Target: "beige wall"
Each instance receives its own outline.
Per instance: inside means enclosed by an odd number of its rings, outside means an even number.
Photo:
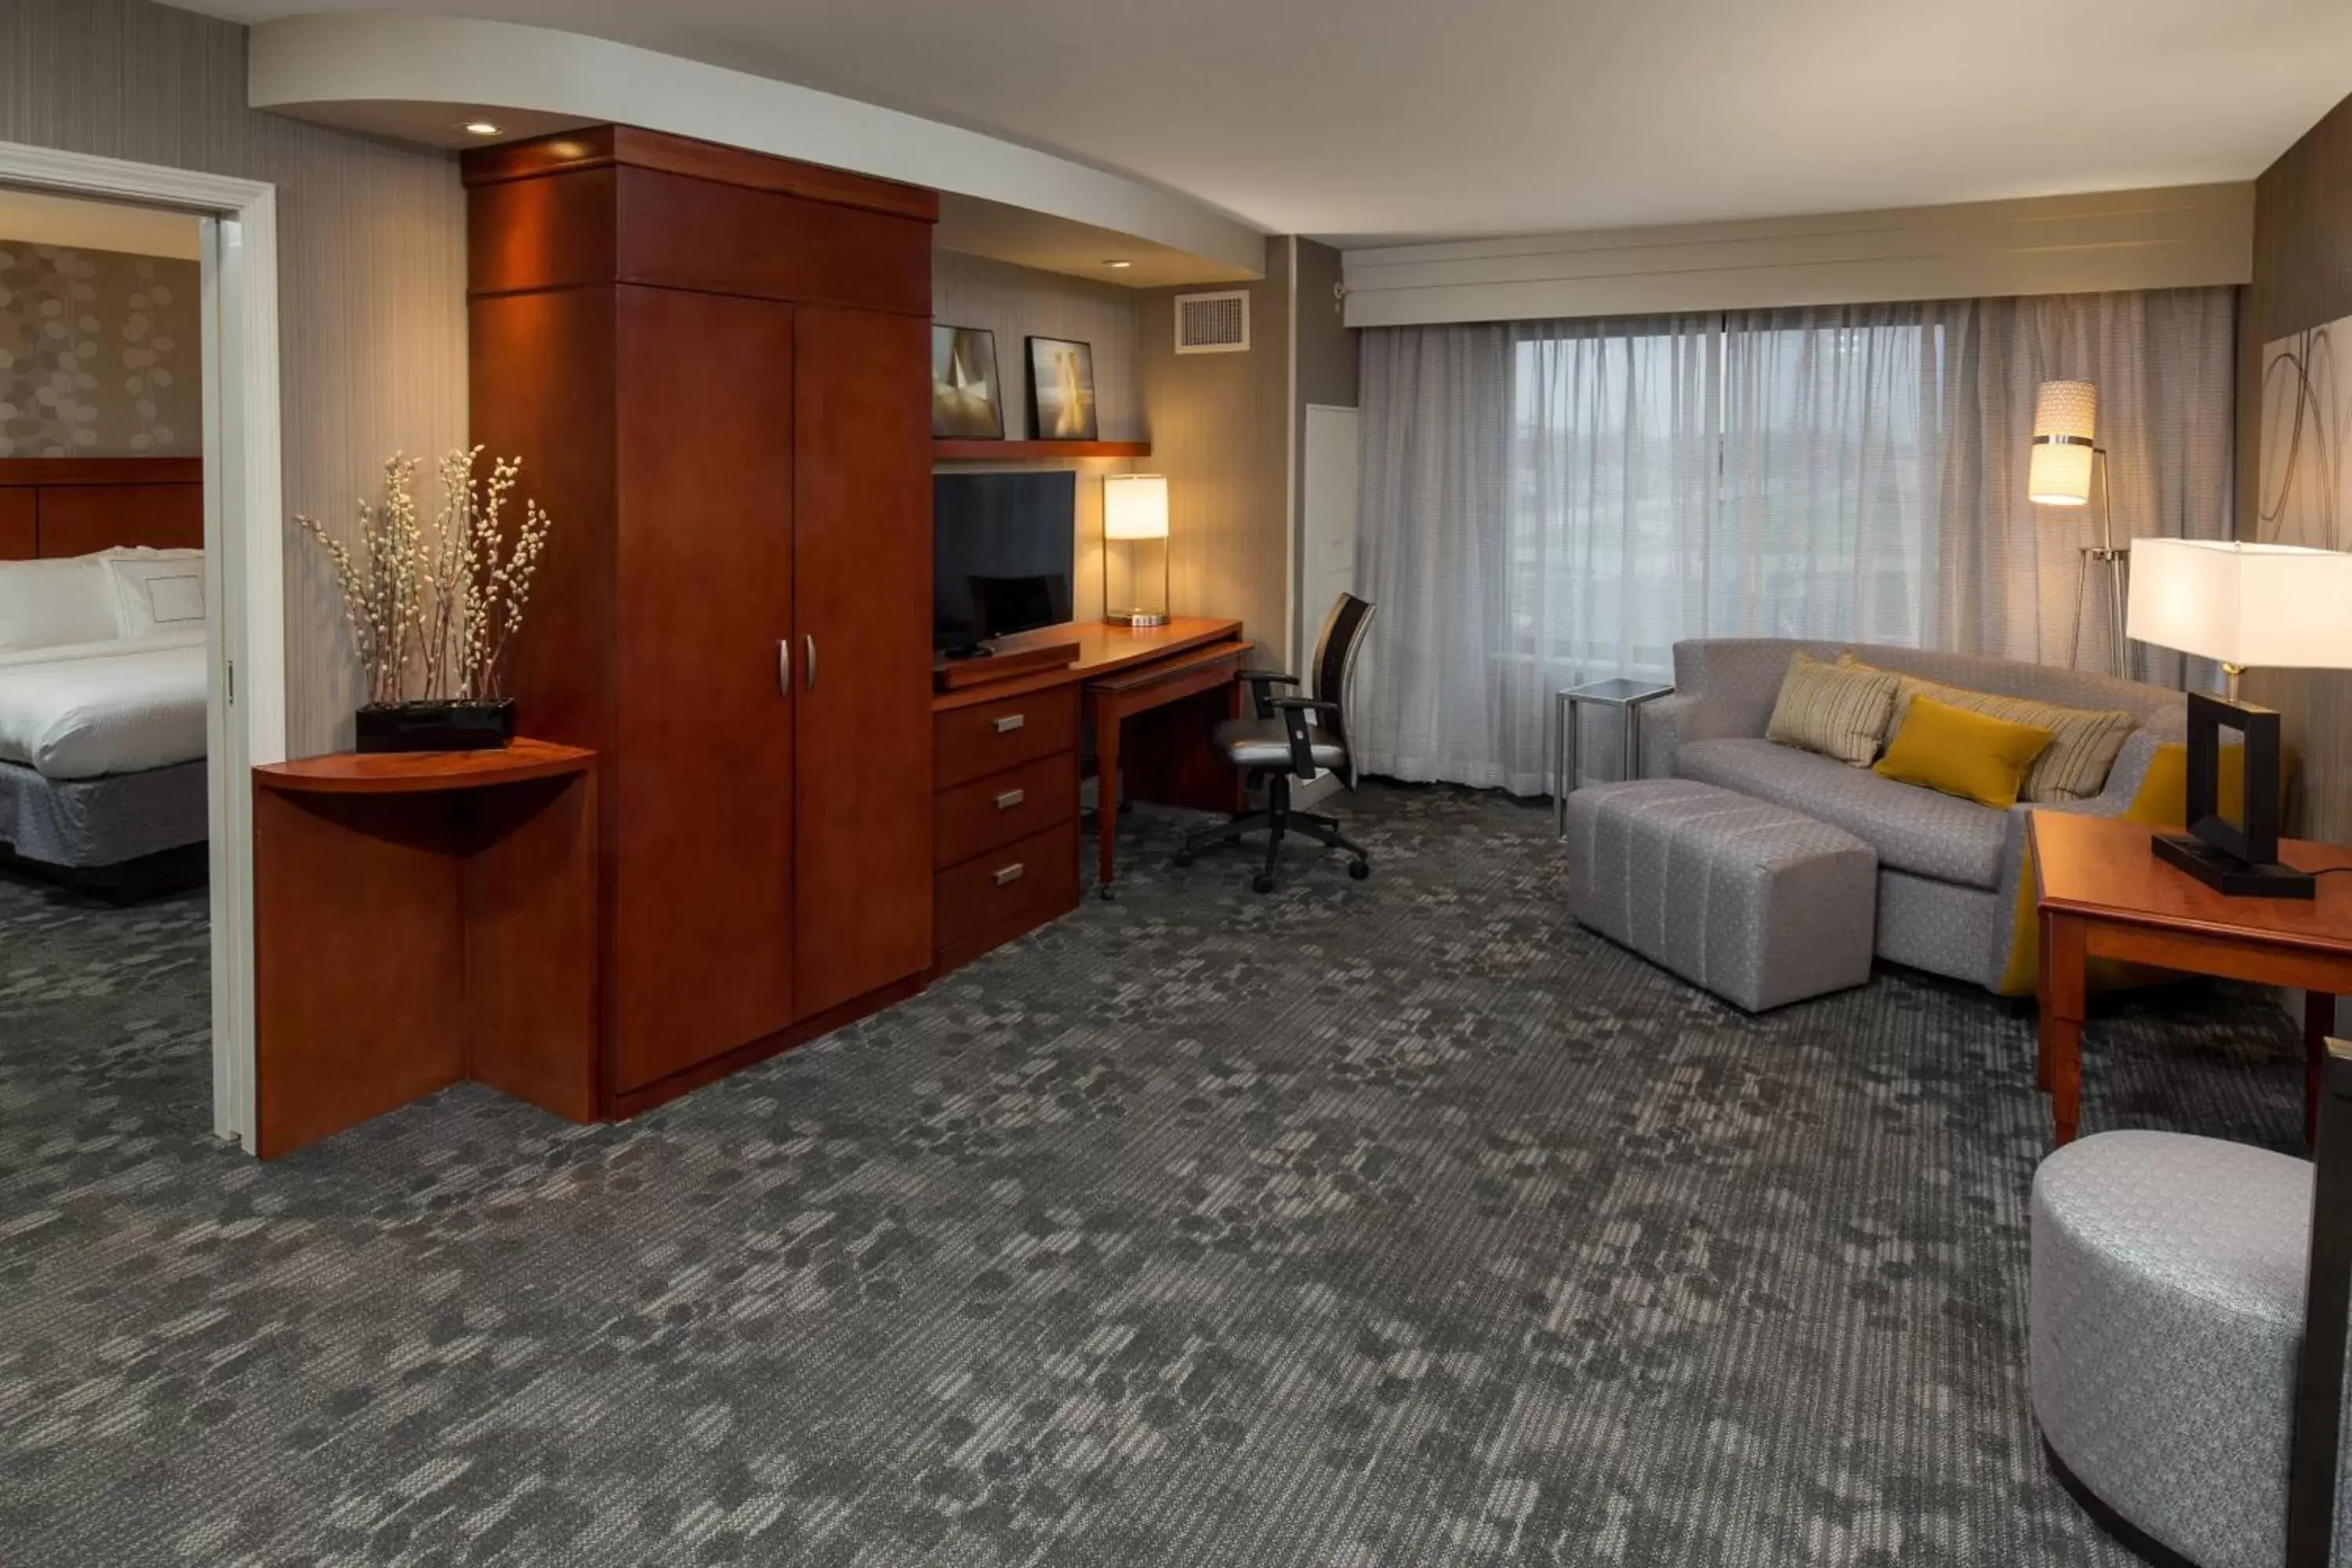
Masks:
[[[1034,334],[1087,342],[1093,347],[1098,434],[1104,439],[1138,439],[1144,434],[1138,354],[1139,291],[1120,286],[1096,282],[942,249],[933,254],[934,321],[940,324],[988,330],[994,334],[1006,439],[1029,438],[1024,338]],[[1101,478],[1150,466],[1123,459],[1087,459],[1034,466],[1076,470],[1073,614],[1081,620],[1102,615]],[[942,468],[1003,470],[1007,464],[942,464]]]
[[[1288,496],[1293,418],[1289,354],[1291,244],[1279,236],[1266,241],[1266,278],[1244,286],[1251,294],[1252,347],[1247,353],[1178,355],[1173,347],[1173,300],[1193,289],[1147,289],[1141,298],[1140,389],[1153,451],[1148,468],[1168,476],[1170,486],[1171,607],[1176,614],[1236,616],[1269,666],[1287,659],[1286,616],[1290,537]]]
[[[1310,240],[1296,240],[1296,383],[1292,426],[1292,555],[1294,582],[1305,583],[1305,410],[1310,405],[1343,407],[1358,405],[1360,359],[1356,333],[1344,324],[1343,261],[1338,250]],[[1293,646],[1293,664],[1303,677],[1310,674],[1304,666],[1313,654],[1313,641],[1330,608],[1328,603],[1298,603]]]
[[[194,457],[203,453],[201,272],[197,261],[38,243],[0,226],[0,457]]]
[[[2261,352],[2265,342],[2352,315],[2352,99],[2346,100],[2284,154],[2256,183],[2252,279],[2242,300],[2239,322],[2237,519],[2240,538],[2263,538],[2257,481],[2260,449]],[[2302,773],[2291,825],[2299,835],[2336,842],[2352,841],[2352,672],[2254,671],[2245,679],[2247,699],[2280,709],[2288,742],[2302,758]],[[2338,550],[2352,550],[2352,531],[2326,542]]]
[[[278,187],[286,505],[341,525],[393,449],[435,455],[466,437],[465,203],[452,158],[339,133],[247,110],[245,29],[141,0],[0,0],[0,139],[268,181]],[[346,745],[360,684],[330,579],[289,535],[287,620],[289,742],[297,756]]]

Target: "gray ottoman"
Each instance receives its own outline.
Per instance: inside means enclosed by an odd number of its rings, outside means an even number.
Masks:
[[[2312,1168],[2306,1162],[2244,1145],[2161,1131],[2114,1131],[2062,1147],[2041,1163],[2032,1191],[2030,1347],[2032,1410],[2053,1451],[2085,1489],[2133,1525],[2203,1568],[2277,1568],[2283,1563],[2292,1406],[2304,1311],[2312,1199]],[[2337,1510],[2336,1561],[2352,1563],[2352,1510]]]
[[[1692,780],[1656,780],[1598,785],[1577,791],[1568,800],[1569,903],[1575,919],[1743,1008],[1756,1011],[1864,984],[1869,979],[1874,931],[1877,856],[1870,846],[1850,834],[1787,808]]]

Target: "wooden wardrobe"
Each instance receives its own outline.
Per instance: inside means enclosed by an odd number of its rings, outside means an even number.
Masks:
[[[600,1113],[623,1117],[913,992],[930,954],[930,833],[929,321],[934,193],[631,128],[605,127],[468,153],[472,435],[492,456],[521,455],[521,486],[554,520],[512,673],[521,730],[600,754]]]

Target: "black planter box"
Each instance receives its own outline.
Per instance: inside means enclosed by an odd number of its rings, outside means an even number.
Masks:
[[[363,706],[356,711],[356,750],[361,752],[473,751],[504,748],[515,733],[514,705],[510,699],[484,702],[415,702]]]

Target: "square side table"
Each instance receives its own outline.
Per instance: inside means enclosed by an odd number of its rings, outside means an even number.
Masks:
[[[1639,764],[1642,709],[1650,702],[1675,692],[1672,685],[1619,678],[1559,690],[1555,695],[1553,747],[1556,836],[1565,836],[1567,795],[1575,789],[1579,766],[1580,704],[1619,709],[1621,777],[1635,777]]]

